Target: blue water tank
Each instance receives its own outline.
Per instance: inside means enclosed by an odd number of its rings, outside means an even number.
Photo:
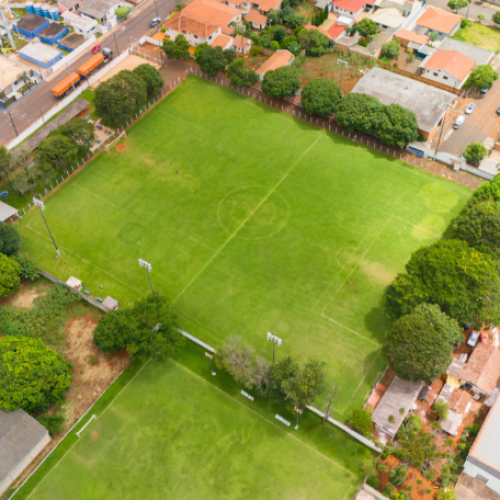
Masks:
[[[42,13],[45,18],[49,18],[50,19],[51,17],[49,13],[49,6],[47,4],[43,4],[42,9]]]
[[[36,15],[43,17],[42,6],[42,4],[40,3],[35,3],[34,6],[34,11]]]
[[[56,7],[50,7],[49,10],[50,18],[55,21],[59,20],[59,9]]]
[[[33,7],[33,2],[30,1],[25,3],[26,11],[28,13],[35,14],[34,5]]]

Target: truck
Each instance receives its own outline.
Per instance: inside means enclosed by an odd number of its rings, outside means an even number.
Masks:
[[[55,97],[60,98],[64,96],[69,92],[73,90],[73,86],[74,87],[78,86],[81,82],[80,76],[76,73],[72,72],[53,87],[51,91]]]
[[[87,77],[91,75],[93,71],[97,69],[108,62],[112,57],[113,52],[109,49],[105,48],[103,50],[103,54],[97,53],[95,54],[89,59],[79,67],[77,69],[78,74],[82,77]]]

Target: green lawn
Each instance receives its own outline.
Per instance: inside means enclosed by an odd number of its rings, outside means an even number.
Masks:
[[[493,51],[497,51],[500,50],[500,30],[496,28],[476,23],[472,23],[466,28],[460,28],[452,38],[486,49]]]
[[[14,499],[49,500],[106,500],[148,498],[197,499],[287,499],[342,499],[352,497],[361,482],[359,477],[331,458],[332,452],[338,456],[347,455],[353,445],[366,457],[366,451],[361,446],[347,440],[339,430],[340,439],[329,443],[338,445],[325,453],[301,440],[301,435],[280,423],[269,415],[265,416],[249,407],[240,396],[227,394],[181,364],[171,361],[148,363],[105,410],[100,412],[68,449],[58,464],[42,478],[37,474]],[[315,423],[316,433],[320,422],[318,418]],[[326,428],[323,437],[327,439]]]
[[[313,356],[326,362],[330,380],[342,388],[334,403],[334,417],[345,420],[353,409],[362,405],[386,363],[379,350],[388,326],[382,303],[384,289],[404,266],[413,251],[436,240],[462,208],[470,193],[468,189],[417,169],[337,135],[333,135],[214,84],[192,76],[127,132],[125,152],[106,151],[46,201],[45,215],[63,255],[58,260],[40,214],[33,210],[20,223],[22,250],[30,252],[40,267],[64,280],[76,275],[93,295],[117,297],[122,307],[149,292],[147,278],[136,260],[141,258],[153,264],[152,285],[172,300],[182,328],[216,347],[230,335],[242,335],[268,358],[272,349],[265,336],[269,330],[284,339],[277,352],[278,358],[293,352],[302,362]]]

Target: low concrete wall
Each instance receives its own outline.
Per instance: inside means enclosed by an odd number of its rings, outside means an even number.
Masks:
[[[61,68],[67,64],[69,64],[77,57],[83,52],[85,51],[95,43],[96,39],[95,35],[90,36],[84,43],[75,49],[58,62],[54,64],[51,68],[52,73],[56,71]]]

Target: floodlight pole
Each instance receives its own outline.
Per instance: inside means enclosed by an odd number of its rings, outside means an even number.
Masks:
[[[279,347],[281,345],[282,341],[282,340],[273,334],[269,332],[267,334],[267,339],[268,341],[272,341],[273,347],[273,364],[275,360],[275,345],[276,343]]]
[[[216,373],[213,368],[213,355],[209,354],[210,353],[205,352],[206,357],[209,358],[210,362],[210,367],[212,376],[215,376],[216,374]]]
[[[299,415],[302,414],[303,410],[302,410],[297,407],[294,408],[294,409],[296,412],[296,425],[294,429],[297,430],[299,427]]]
[[[139,259],[139,265],[144,268],[148,279],[151,290],[153,294],[155,293],[151,282],[149,273],[152,269],[152,265],[147,262],[141,259]]]
[[[46,220],[43,212],[45,208],[45,206],[43,202],[33,197],[33,201],[34,205],[39,206],[41,214],[53,243],[56,250],[57,256],[61,256],[60,251],[59,251],[53,236]]]

